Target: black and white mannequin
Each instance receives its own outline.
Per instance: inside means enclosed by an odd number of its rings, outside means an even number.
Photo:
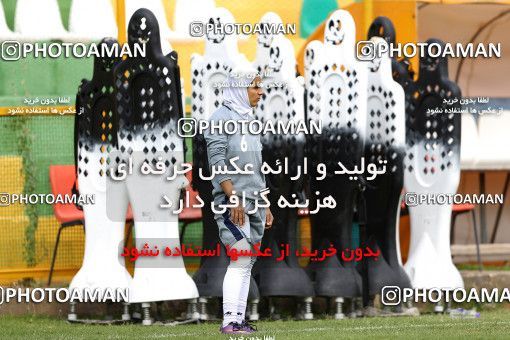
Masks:
[[[310,75],[312,64],[316,62],[322,58],[323,46],[323,41],[314,40],[307,44],[305,49],[304,62],[304,76],[305,80],[304,97],[304,107],[305,121],[309,123],[308,112],[308,90],[310,87],[311,73]],[[305,143],[305,155],[307,152],[307,148],[309,145]]]
[[[255,59],[252,64],[255,69],[261,74],[266,72],[268,66],[270,49],[273,39],[277,36],[282,36],[282,34],[272,34],[270,28],[266,34],[261,34],[263,33],[257,35],[257,46]],[[259,24],[264,25],[281,25],[282,21],[280,17],[276,13],[272,12],[266,12],[262,17],[259,22]]]
[[[193,277],[200,293],[199,306],[200,319],[205,320],[210,318],[206,306],[209,297],[223,297],[223,281],[229,262],[225,249],[219,238],[218,227],[211,209],[212,195],[213,188],[210,180],[201,180],[200,175],[200,169],[205,176],[210,176],[209,166],[207,156],[207,146],[203,135],[198,133],[193,139],[193,188],[198,191],[200,198],[205,202],[202,209],[203,233],[203,242],[202,249],[215,249],[219,243],[221,250],[221,255],[212,257],[202,257],[200,267]],[[209,118],[212,113],[222,105],[222,83],[225,82],[230,71],[240,64],[247,63],[247,58],[238,51],[236,35],[208,34],[206,38],[204,55],[193,54],[191,58],[192,96],[191,101],[192,117],[198,121]],[[207,21],[212,24],[234,24],[235,20],[231,13],[225,8],[215,8]],[[258,303],[259,292],[255,282],[252,278],[250,285],[249,300]],[[251,307],[250,320],[258,319],[256,305]],[[190,306],[192,310],[196,307],[192,305]]]
[[[301,176],[297,173],[297,167],[304,167],[304,157],[305,135],[302,133],[297,135],[281,134],[267,134],[262,137],[263,151],[263,160],[276,169],[277,162],[284,163],[288,158],[289,168],[293,176],[282,173],[275,175],[266,175],[266,182],[270,189],[269,196],[272,212],[275,217],[272,228],[266,231],[262,243],[262,249],[270,248],[272,254],[279,254],[283,245],[289,245],[289,255],[285,257],[283,261],[277,261],[277,256],[267,258],[261,257],[256,264],[254,270],[255,276],[262,296],[287,296],[304,297],[306,302],[310,302],[314,293],[312,283],[304,270],[300,267],[296,256],[298,212],[298,208],[279,208],[278,199],[283,196],[290,201],[294,201],[296,197],[302,193],[304,178],[300,170]],[[267,60],[262,59],[258,60],[266,65],[266,75],[263,79],[265,90],[255,112],[261,122],[304,122],[304,107],[303,103],[304,83],[303,77],[295,77],[295,70],[296,64],[292,42],[283,36],[275,36],[270,45]],[[313,319],[310,307],[303,316],[308,319]],[[288,282],[295,282],[291,286]]]
[[[390,19],[384,16],[379,16],[372,22],[369,28],[368,33],[368,39],[375,37],[380,37],[384,39],[388,44],[396,45],[396,32],[393,24]],[[391,57],[391,61],[392,73],[393,79],[399,83],[400,85],[405,86],[403,77],[401,76],[404,74],[408,77],[412,79],[414,77],[414,73],[411,68],[410,61],[405,57],[397,61],[397,58]]]
[[[323,51],[323,42],[316,40],[312,41],[306,46],[304,60],[305,80],[309,82],[311,78],[310,72],[313,64],[314,63],[321,59],[321,54]],[[306,88],[310,85],[306,84]]]
[[[419,77],[414,86],[414,93],[410,96],[411,102],[407,116],[407,152],[405,160],[405,191],[422,195],[455,194],[459,183],[460,175],[460,156],[461,116],[453,113],[432,113],[427,111],[438,108],[442,109],[458,107],[459,103],[452,106],[444,104],[444,100],[460,99],[461,93],[459,87],[448,79],[447,58],[425,55],[420,58],[420,66]],[[447,204],[430,204],[426,202],[409,208],[411,227],[411,240],[408,259],[404,267],[410,278],[414,288],[456,288],[463,287],[462,277],[452,261],[450,249],[450,226],[452,206]],[[431,39],[426,42],[444,45],[439,39]]]
[[[116,201],[110,201],[106,198],[118,195],[109,190],[107,174],[107,164],[110,160],[110,153],[116,148],[117,140],[118,118],[115,109],[115,98],[113,92],[113,68],[121,60],[116,58],[103,57],[94,59],[94,72],[91,80],[82,80],[77,96],[76,105],[76,157],[78,184],[79,190],[82,195],[92,195],[96,198],[94,204],[83,206],[85,222],[85,248],[82,266],[69,285],[70,290],[98,289],[103,291],[107,289],[127,289],[131,282],[131,277],[124,265],[124,259],[121,255],[124,242],[124,231],[126,211],[127,207]],[[68,317],[69,321],[77,321],[73,303]],[[113,39],[105,39],[100,43],[112,46],[118,42]],[[129,320],[129,314],[126,306],[122,319]]]
[[[162,43],[163,52],[165,55],[169,52],[166,47],[170,45],[168,41],[169,39],[178,38],[176,39],[182,38],[175,32],[171,30],[167,20],[165,9],[162,0],[125,0],[126,17],[126,21],[139,9],[144,8],[150,11],[155,14],[157,20],[160,27],[160,35]]]
[[[373,296],[380,293],[383,286],[397,286],[401,288],[411,288],[409,278],[402,268],[399,244],[397,238],[401,195],[404,178],[404,168],[403,159],[405,155],[405,96],[403,88],[392,78],[391,60],[387,52],[383,56],[377,56],[368,66],[368,91],[366,131],[365,140],[365,162],[376,165],[376,170],[383,174],[366,176],[367,186],[365,191],[368,244],[372,250],[379,251],[380,255],[377,260],[368,259],[369,294]],[[388,45],[384,39],[377,37],[373,37],[369,40],[377,46]]]
[[[181,169],[184,159],[184,141],[177,133],[177,122],[183,115],[180,78],[175,51],[166,56],[162,53],[158,23],[153,13],[143,8],[136,11],[130,19],[128,27],[128,43],[132,45],[136,43],[146,45],[146,57],[129,58],[121,62],[115,69],[115,89],[117,110],[120,118],[119,129],[119,147],[121,162],[128,162],[129,157],[133,164],[134,173],[116,185],[123,185],[131,202],[135,224],[136,247],[141,250],[147,242],[153,250],[156,245],[162,253],[166,246],[171,248],[180,247],[178,227],[178,214],[173,212],[179,205],[180,192],[189,183],[183,174],[169,181],[166,177],[174,175],[173,168]],[[130,289],[130,302],[141,302],[144,309],[144,324],[150,324],[149,311],[149,302],[198,298],[198,291],[191,277],[187,274],[182,256],[160,256],[155,258],[141,257],[136,260],[134,276]],[[165,170],[158,175],[141,173],[144,167],[158,168],[158,163]],[[160,207],[169,201],[173,204],[171,209]]]
[[[312,226],[312,247],[319,250],[327,248],[332,244],[340,253],[343,249],[352,248],[352,231],[353,213],[359,190],[359,183],[352,176],[335,174],[340,161],[348,170],[358,165],[363,154],[363,146],[366,115],[367,91],[367,78],[366,67],[355,60],[355,24],[351,15],[346,10],[337,10],[327,19],[324,37],[324,45],[319,59],[312,64],[310,71],[310,79],[306,81],[307,86],[307,120],[322,121],[322,133],[310,136],[307,141],[307,154],[311,170],[310,177],[310,194],[323,198],[330,195],[337,201],[336,207],[332,209],[320,209],[317,214],[310,215]],[[322,261],[311,261],[308,268],[315,283],[315,295],[334,298],[337,306],[335,318],[344,318],[341,308],[344,297],[354,298],[361,294],[361,278],[352,262],[343,261],[339,254]],[[326,164],[327,176],[321,180],[315,179],[321,176],[315,172],[318,163]],[[311,208],[315,209],[316,199],[311,199],[312,204]]]

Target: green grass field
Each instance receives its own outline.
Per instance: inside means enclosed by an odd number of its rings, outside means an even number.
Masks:
[[[503,309],[488,311],[482,311],[480,319],[453,319],[446,315],[424,315],[419,317],[369,318],[337,320],[325,319],[310,321],[264,321],[256,323],[259,331],[251,336],[244,336],[230,337],[234,339],[258,339],[263,340],[265,336],[276,340],[287,339],[315,338],[324,339],[369,338],[384,338],[388,339],[401,338],[411,339],[420,338],[432,338],[436,339],[455,338],[510,338],[510,311]],[[207,323],[198,325],[162,326],[120,325],[86,325],[70,324],[62,320],[38,316],[24,316],[20,317],[6,316],[0,316],[0,338],[17,339],[22,338],[45,339],[102,339],[106,338],[117,339],[125,339],[129,338],[146,339],[166,338],[177,339],[230,339],[228,335],[220,335],[218,331],[219,323]]]

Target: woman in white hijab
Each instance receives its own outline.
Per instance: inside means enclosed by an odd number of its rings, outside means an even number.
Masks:
[[[235,68],[229,75],[224,85],[226,85],[223,89],[223,105],[227,106],[232,110],[240,114],[253,114],[253,107],[255,107],[260,99],[262,92],[259,86],[261,81],[259,76],[256,74],[254,69],[246,68]]]
[[[211,169],[216,168],[235,170],[229,160],[237,156],[236,165],[243,170],[250,163],[254,173],[249,175],[237,174],[217,174],[212,178],[215,210],[221,210],[220,204],[236,203],[235,207],[228,209],[223,213],[215,213],[215,219],[218,225],[220,239],[227,248],[247,251],[252,250],[253,245],[261,242],[264,230],[271,227],[274,218],[268,208],[254,209],[256,201],[265,202],[258,194],[266,188],[265,178],[261,171],[262,160],[260,136],[251,134],[240,127],[239,121],[250,121],[256,119],[253,110],[262,96],[261,79],[251,67],[244,66],[233,70],[223,85],[223,102],[221,107],[208,119],[215,124],[224,124],[228,121],[235,121],[237,129],[235,134],[214,133],[211,129],[204,134],[207,144],[208,159]],[[224,318],[220,331],[227,334],[252,333],[257,329],[244,320],[251,277],[251,270],[257,257],[241,256],[235,261],[232,257],[223,281],[223,304]]]

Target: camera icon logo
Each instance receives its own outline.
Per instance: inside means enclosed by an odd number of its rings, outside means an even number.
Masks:
[[[9,206],[11,202],[10,201],[10,194],[8,193],[0,193],[0,206]]]
[[[190,23],[190,36],[195,37],[200,37],[204,36],[205,33],[204,28],[204,23],[203,23],[199,21],[195,21]]]
[[[418,205],[418,197],[417,193],[411,192],[407,192],[405,195],[404,200],[406,205],[410,207],[413,207]]]
[[[20,42],[16,41],[4,41],[1,45],[1,59],[2,59],[6,61],[15,61],[20,59],[21,57],[21,46]]]
[[[388,306],[395,306],[400,304],[401,300],[401,288],[397,286],[386,286],[382,288],[381,295],[381,301],[383,305]]]
[[[371,61],[375,59],[376,58],[377,48],[376,44],[372,41],[359,41],[356,46],[356,56],[359,61]]]
[[[195,118],[180,118],[178,122],[178,134],[179,136],[184,138],[189,137],[194,137],[197,133],[197,123]]]

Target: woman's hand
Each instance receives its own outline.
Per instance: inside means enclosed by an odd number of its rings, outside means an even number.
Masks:
[[[235,224],[242,228],[245,222],[245,217],[244,208],[240,199],[235,195],[232,180],[228,179],[220,183],[222,189],[228,199],[229,203],[234,203],[234,201],[237,201],[237,206],[230,209],[230,220]]]
[[[245,216],[244,207],[242,206],[242,202],[239,201],[237,206],[230,209],[231,214],[230,218],[234,224],[238,225],[239,227],[243,227],[245,222]]]
[[[269,208],[266,208],[266,224],[265,229],[268,229],[272,227],[273,220],[273,216]]]

